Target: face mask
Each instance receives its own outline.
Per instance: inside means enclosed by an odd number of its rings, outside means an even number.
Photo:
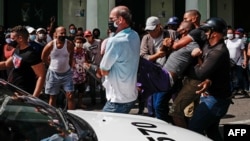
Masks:
[[[18,41],[10,40],[10,44],[9,42],[8,45],[13,47],[16,48],[18,43],[16,42]]]
[[[115,23],[117,22],[112,22],[114,23],[114,27],[118,28],[117,27],[119,26]]]
[[[231,40],[232,38],[233,40],[233,34],[227,34],[227,38]]]
[[[247,43],[247,37],[243,37],[242,39],[243,43]]]
[[[10,38],[6,38],[5,40],[8,45],[11,41],[11,39]]]
[[[81,43],[77,43],[74,45],[78,48],[82,48],[83,46],[83,44]]]
[[[240,36],[237,34],[235,34],[235,38],[239,38]]]
[[[63,42],[65,41],[66,37],[67,36],[58,36],[58,39]]]
[[[34,41],[36,39],[36,35],[29,35],[29,39],[32,41]]]
[[[116,32],[118,25],[116,24],[114,23],[116,22],[110,21],[109,20],[108,27],[111,32]]]
[[[71,34],[75,34],[75,30],[74,29],[70,29],[70,32]]]
[[[40,39],[44,39],[46,37],[45,34],[38,34],[38,38]]]

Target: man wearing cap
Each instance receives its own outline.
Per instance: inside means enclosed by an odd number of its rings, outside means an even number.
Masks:
[[[235,38],[242,38],[244,33],[244,29],[242,28],[237,28],[235,31]]]
[[[247,77],[243,74],[246,74],[247,58],[246,52],[246,48],[244,45],[244,44],[240,38],[236,38],[236,35],[239,35],[242,30],[240,29],[234,31],[234,29],[230,28],[228,28],[227,31],[227,38],[225,41],[225,43],[228,49],[230,54],[230,59],[236,64],[231,68],[231,72],[232,78],[231,76],[232,89],[233,95],[236,95],[238,93],[244,94],[247,98],[249,96],[245,90],[248,90],[248,86],[244,85],[244,81]]]
[[[244,50],[243,54],[242,55],[244,59],[243,59],[241,63],[242,65],[241,69],[242,76],[241,78],[243,82],[243,89],[240,93],[245,95],[246,97],[250,97],[248,96],[249,86],[249,79],[248,81],[249,76],[247,68],[249,61],[248,63],[249,58],[247,57],[248,43],[247,39],[246,34],[243,28],[237,28],[235,32],[235,38],[236,38],[240,39],[243,43],[245,47]]]
[[[176,40],[178,36],[177,29],[180,23],[178,17],[172,16],[174,17],[170,17],[167,22],[165,27],[163,28],[169,32],[170,36],[173,40]]]
[[[36,31],[33,27],[29,26],[26,26],[26,28],[29,34],[29,41],[34,41],[36,37]]]
[[[35,42],[39,44],[43,47],[47,44],[46,39],[47,38],[46,31],[44,28],[38,28],[36,31],[36,37]]]
[[[29,26],[26,26],[26,28],[29,34],[29,37],[28,41],[29,45],[35,49],[36,51],[37,52],[41,54],[43,48],[44,47],[35,41],[37,37],[36,36],[36,31],[33,27]]]
[[[83,47],[86,51],[86,60],[87,60],[84,65],[87,71],[87,72],[89,72],[88,70],[91,68],[96,68],[96,70],[99,66],[102,58],[101,51],[101,40],[97,39],[94,38],[91,31],[90,30],[86,30],[84,33],[84,37],[86,40],[86,41],[83,45]],[[96,87],[97,85],[101,85],[100,83],[100,79],[95,76],[95,74],[92,74],[88,73],[88,78],[88,82],[87,82],[90,87],[91,103],[93,105],[97,104],[96,103]],[[104,104],[105,102],[105,96],[102,92],[101,96],[101,100]]]
[[[161,46],[162,46],[162,42],[165,37],[165,33],[163,28],[158,17],[154,16],[151,16],[147,18],[145,30],[146,30],[148,34],[144,35],[141,42],[140,51],[140,56],[146,59],[155,63],[159,63],[162,67],[164,65],[167,59],[166,57],[166,53],[165,52],[160,50]],[[169,110],[168,103],[171,97],[171,95],[166,93],[167,92],[157,92],[151,95],[148,99],[148,103],[147,105],[149,113],[150,116],[154,116],[158,118],[168,122],[172,122],[172,120],[168,113]]]

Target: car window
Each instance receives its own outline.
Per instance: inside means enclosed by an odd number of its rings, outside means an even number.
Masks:
[[[31,95],[26,94],[22,90],[16,89],[10,86],[0,84],[0,134],[1,140],[11,140],[15,141],[20,140],[41,140],[46,139],[55,135],[62,136],[69,134],[69,130],[64,120],[57,110],[56,108],[48,106],[46,103],[36,98]]]

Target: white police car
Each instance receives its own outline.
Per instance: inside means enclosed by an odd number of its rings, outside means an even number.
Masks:
[[[79,141],[153,141],[207,141],[211,140],[206,137],[188,130],[174,126],[165,122],[154,118],[136,115],[99,112],[79,110],[72,110],[64,111],[48,105],[47,103],[31,95],[9,83],[3,80],[0,80],[0,138],[4,141]]]

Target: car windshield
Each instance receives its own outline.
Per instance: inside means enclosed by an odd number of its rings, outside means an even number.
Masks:
[[[7,83],[4,81],[0,81],[0,136],[2,140],[4,136],[9,140],[40,140],[45,139],[52,136],[56,134],[64,136],[69,134],[70,130],[67,125],[66,120],[63,116],[62,112],[60,110],[48,105],[47,103],[35,97],[12,85]]]

